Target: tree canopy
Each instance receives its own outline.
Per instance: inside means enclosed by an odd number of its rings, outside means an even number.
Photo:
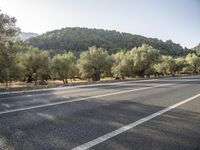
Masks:
[[[4,82],[7,84],[8,82],[17,78],[17,73],[20,67],[16,64],[15,56],[17,52],[16,48],[15,50],[14,39],[19,30],[15,25],[16,21],[16,19],[5,14],[1,13],[1,10],[0,12],[0,82]]]
[[[69,52],[68,53],[60,54],[55,55],[52,59],[51,67],[54,77],[60,78],[63,82],[64,84],[69,82],[66,80],[69,78],[75,78],[75,77],[78,73],[78,68],[76,66],[77,59],[74,55],[73,53]]]
[[[50,72],[50,60],[49,55],[47,51],[40,51],[39,49],[35,48],[30,48],[27,52],[23,53],[18,53],[18,55],[19,65],[20,63],[22,67],[23,66],[26,79],[27,77],[27,82],[35,81],[35,85],[37,85],[38,82],[37,82],[39,78],[42,82],[43,81],[49,76]]]
[[[90,48],[86,51],[81,53],[80,58],[78,62],[78,66],[80,70],[80,74],[82,78],[86,78],[90,80],[91,78],[93,81],[97,81],[100,80],[100,76],[102,73],[106,73],[106,71],[110,71],[112,64],[112,59],[109,55],[105,50],[101,48],[97,48],[94,46],[92,47],[88,47]]]

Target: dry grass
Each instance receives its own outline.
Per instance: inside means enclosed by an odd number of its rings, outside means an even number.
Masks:
[[[12,81],[14,82],[9,83],[9,87],[7,88],[11,89],[15,89],[26,88],[36,87],[34,84],[35,83],[29,83],[17,81]],[[60,80],[48,80],[47,83],[47,85],[37,85],[37,87],[44,87],[46,86],[51,87],[59,86],[63,85],[63,82]],[[82,84],[87,83],[89,82],[87,80],[83,80],[77,79],[75,80],[68,80],[68,83],[71,84],[80,84],[78,83]],[[102,78],[101,81],[110,81],[114,79],[112,78],[105,77],[107,78]],[[0,89],[6,89],[6,84],[4,83],[0,83]]]
[[[8,89],[11,90],[15,90],[30,89],[47,88],[51,87],[55,87],[62,86],[64,85],[62,81],[60,80],[48,80],[47,85],[38,85],[36,86],[35,87],[34,82],[33,83],[19,82],[20,81],[16,82],[9,83],[9,87],[7,89],[6,87],[5,83],[0,83],[0,91],[8,90]],[[90,83],[86,80],[83,80],[77,79],[75,80],[68,80],[68,84],[66,85],[74,85],[86,84]],[[104,77],[106,78],[102,78],[100,81],[96,82],[91,82],[91,83],[108,82],[115,82],[114,78],[110,77]],[[127,78],[124,80],[133,80],[142,79],[144,78]],[[180,75],[183,76],[187,76],[187,74],[185,75]],[[154,78],[154,76],[150,77],[153,78]],[[171,77],[169,76],[164,76],[167,77]],[[118,81],[120,81],[119,79]]]

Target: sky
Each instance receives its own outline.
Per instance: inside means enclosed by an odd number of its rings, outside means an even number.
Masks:
[[[142,35],[148,37],[157,38],[163,40],[163,41],[170,40],[180,44],[181,46],[191,48],[200,43],[200,0],[0,0],[0,7],[1,11],[17,19],[17,26],[24,32],[33,32],[41,34],[49,31],[66,27],[83,27],[103,29],[114,30]]]

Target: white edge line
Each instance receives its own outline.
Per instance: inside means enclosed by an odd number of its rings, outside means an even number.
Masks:
[[[170,86],[175,84],[177,83],[172,83],[174,84],[166,84],[158,85],[150,87],[144,87],[136,89],[135,89],[124,91],[117,92],[111,93],[100,95],[93,96],[89,97],[80,98],[72,100],[57,102],[53,103],[45,104],[34,106],[20,108],[9,110],[2,111],[1,110],[0,115],[5,114],[16,112],[28,110],[34,109],[47,107],[52,106],[68,103],[70,103],[74,102],[87,100],[95,98],[104,97],[114,95],[126,93],[137,91],[139,91],[149,89],[165,86]]]
[[[35,97],[42,96],[55,95],[55,94],[55,93],[42,93],[33,94],[29,93],[31,94],[18,95],[14,97]],[[138,85],[142,85],[149,86],[145,83],[132,83],[134,84],[126,83],[122,83],[120,84],[114,84],[116,85],[112,84],[115,86],[129,86]],[[56,94],[63,93],[64,91],[64,93],[67,92],[63,90],[59,91],[55,90],[55,92],[57,91],[59,93],[56,93]],[[10,99],[10,95],[9,97],[0,97],[0,101],[2,99],[6,100],[4,99]],[[157,84],[150,84],[153,85],[159,85]],[[92,90],[90,89],[84,89],[87,90]],[[70,88],[73,89],[73,87]],[[76,88],[75,86],[74,88]]]
[[[184,78],[191,79],[189,78],[194,77],[198,76],[196,77],[200,76],[198,75],[194,76],[187,76],[177,77],[161,78],[151,79],[145,80],[147,79],[141,80],[137,80],[127,81],[123,81],[108,83],[97,83],[86,85],[78,85],[63,87],[48,88],[36,89],[32,90],[28,90],[12,91],[4,92],[0,92],[0,95],[13,94],[34,92],[43,91],[50,91],[52,90],[57,91],[55,90],[71,89],[75,88],[88,87],[98,86],[107,85],[114,85],[126,83],[129,83],[134,82],[132,83],[142,82],[157,81],[157,80],[164,79],[164,81],[170,80],[171,79]]]
[[[145,117],[138,120],[134,122],[124,126],[111,132],[97,138],[93,140],[79,146],[72,149],[73,150],[85,150],[90,148],[105,141],[118,135],[139,125],[150,120],[167,112],[173,109],[190,101],[191,101],[200,96],[200,93],[196,95],[182,101],[168,107],[157,112]]]
[[[119,82],[103,84],[99,84],[85,85],[76,86],[62,87],[61,89],[61,87],[45,89],[32,90],[20,91],[13,91],[13,93],[9,93],[5,92],[6,93],[0,93],[0,95],[10,94],[19,93],[29,93],[30,91],[30,94],[28,95],[16,95],[20,97],[24,97],[31,96],[29,97],[36,96],[43,96],[52,95],[52,93],[43,93],[31,94],[31,92],[37,91],[46,91],[53,90],[55,91],[67,89],[73,89],[82,87],[86,87],[101,86],[113,85],[118,86],[124,85],[125,86],[131,86],[134,84],[135,85],[148,85],[145,83],[137,83],[141,81],[127,81],[123,82]],[[186,82],[191,81],[196,81],[200,79],[186,79],[184,80],[179,80],[177,81],[182,83]],[[0,99],[8,99],[11,97],[0,97]],[[149,80],[145,80],[146,82],[150,81],[159,80],[157,79],[153,79]],[[165,81],[171,81],[173,80],[164,79],[166,80],[162,80]],[[133,83],[133,84],[129,84],[129,83]],[[60,91],[58,92],[62,92],[64,91]]]
[[[40,89],[28,90],[12,91],[4,92],[0,92],[0,95],[11,94],[26,93],[32,92],[45,91],[57,90],[70,89],[76,88],[87,87],[99,86],[108,85],[115,85],[120,84],[118,85],[125,83],[131,83],[144,82],[155,81],[159,79],[150,79],[148,80],[138,80],[126,81],[122,81],[110,83],[97,83],[85,85],[78,85],[63,87],[47,88]]]

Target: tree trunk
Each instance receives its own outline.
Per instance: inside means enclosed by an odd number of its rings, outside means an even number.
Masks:
[[[67,84],[68,82],[68,80],[66,79],[61,80],[63,81],[63,84]]]
[[[63,81],[63,84],[65,84],[65,79],[61,80]]]
[[[92,76],[92,80],[95,81],[99,81],[100,79],[100,71],[97,69],[95,69],[95,72]]]
[[[95,81],[99,81],[100,79],[100,73],[96,72],[95,72],[92,77],[92,80]]]
[[[68,82],[67,77],[65,80],[66,85]]]
[[[29,75],[27,81],[27,83],[31,83],[33,79],[31,78],[33,77]]]
[[[8,88],[8,81],[6,81],[6,88]]]
[[[35,81],[35,85],[37,85],[37,76],[36,74]]]
[[[197,71],[197,65],[194,65],[194,72],[196,75]]]
[[[138,71],[138,76],[142,78],[144,78],[144,71],[140,71],[139,73]]]

